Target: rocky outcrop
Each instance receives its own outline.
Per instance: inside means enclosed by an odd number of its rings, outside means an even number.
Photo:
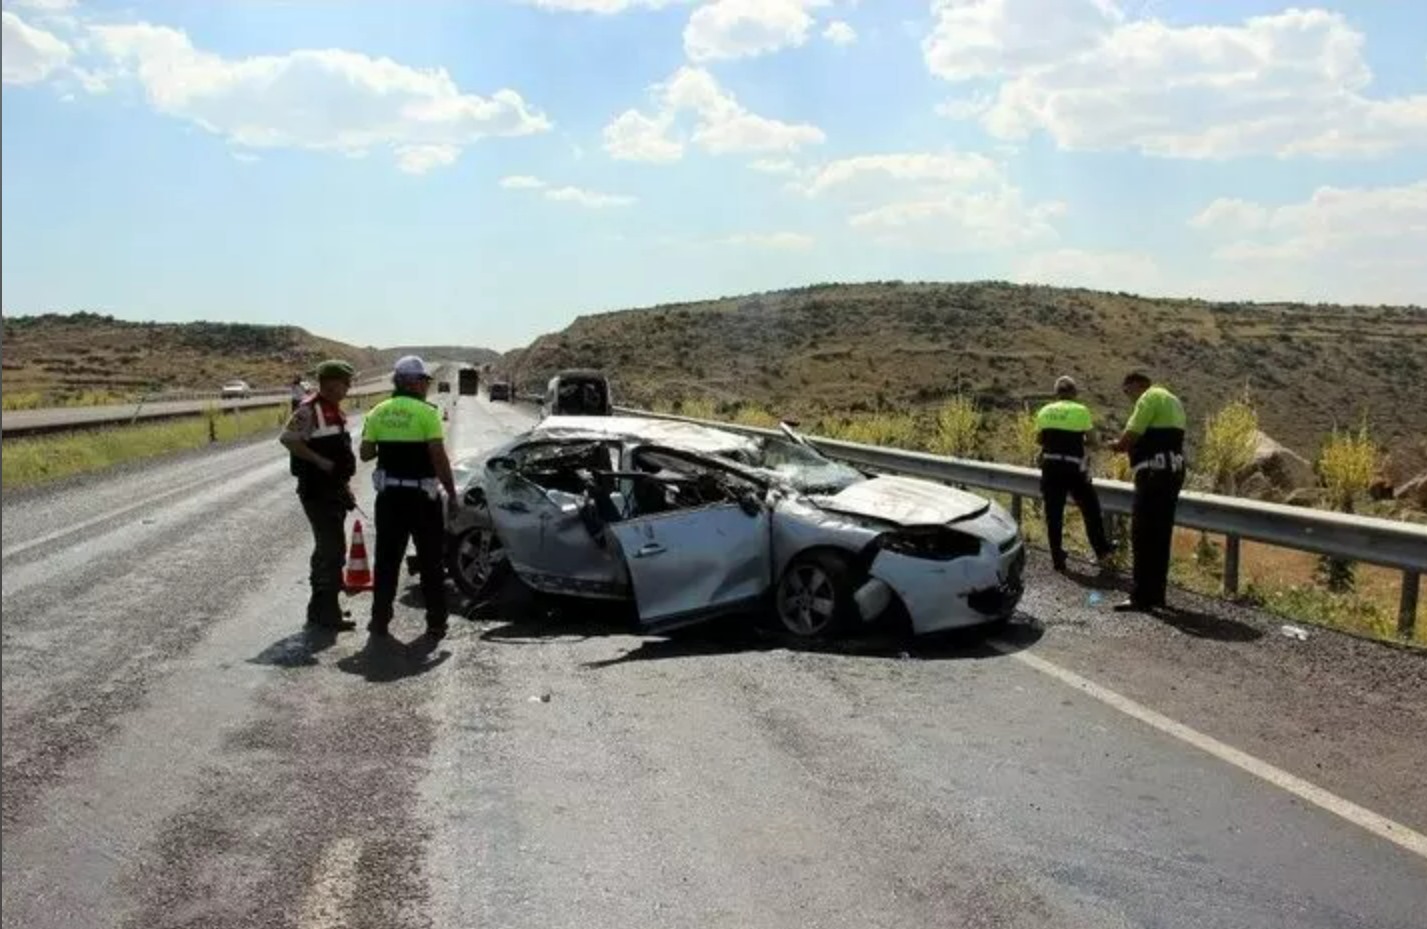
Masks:
[[[1262,498],[1284,495],[1300,489],[1313,487],[1316,483],[1316,477],[1312,465],[1305,459],[1260,430],[1255,435],[1255,449],[1252,462],[1235,477],[1242,494]]]
[[[1395,493],[1395,499],[1419,509],[1427,510],[1427,470],[1398,487]]]

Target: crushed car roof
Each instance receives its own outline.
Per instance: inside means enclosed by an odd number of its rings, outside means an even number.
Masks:
[[[737,434],[695,424],[676,421],[623,416],[550,416],[540,422],[530,433],[560,438],[589,438],[632,439],[702,454],[718,454],[755,448],[753,440]]]

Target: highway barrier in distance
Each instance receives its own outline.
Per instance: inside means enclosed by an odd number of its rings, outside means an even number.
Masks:
[[[1427,525],[1187,491],[1182,494],[1176,513],[1176,525],[1225,537],[1224,594],[1234,597],[1239,591],[1240,545],[1244,540],[1401,570],[1402,576],[1397,634],[1408,641],[1414,636],[1421,575],[1427,572]],[[953,485],[1007,494],[1011,496],[1013,514],[1020,520],[1024,498],[1040,499],[1040,474],[1037,469],[933,455],[812,436],[805,437],[826,456],[866,470],[929,479]],[[780,431],[616,407],[618,414],[687,422],[747,435],[778,436]],[[1130,514],[1133,496],[1132,484],[1096,478],[1095,484],[1106,512]]]
[[[215,393],[196,393],[187,399],[173,399],[171,394],[161,399],[144,399],[137,403],[106,406],[7,411],[0,418],[0,435],[9,438],[130,424],[140,421],[150,422],[202,415],[210,408],[223,412],[245,409],[286,406],[291,395],[285,391],[266,391],[245,399],[221,400]],[[377,382],[354,386],[348,395],[361,396],[382,393],[391,390],[389,379]]]

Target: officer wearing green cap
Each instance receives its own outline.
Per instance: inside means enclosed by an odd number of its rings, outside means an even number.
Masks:
[[[339,597],[345,560],[345,522],[347,513],[356,506],[350,483],[357,463],[341,405],[350,388],[355,369],[343,360],[326,360],[316,367],[318,390],[302,400],[291,416],[279,440],[290,453],[290,471],[297,479],[297,493],[313,532],[314,548],[310,562],[311,595],[307,610],[307,624],[336,631],[354,629],[355,624],[343,618]]]
[[[1041,484],[1049,544],[1054,570],[1065,571],[1066,555],[1063,545],[1063,517],[1067,498],[1073,498],[1082,513],[1088,540],[1099,561],[1103,562],[1115,549],[1106,537],[1098,495],[1090,477],[1087,441],[1095,425],[1090,409],[1078,400],[1078,387],[1070,376],[1061,376],[1055,383],[1056,400],[1042,407],[1035,416],[1040,446]]]

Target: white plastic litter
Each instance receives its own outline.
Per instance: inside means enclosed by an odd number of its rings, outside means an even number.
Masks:
[[[1282,625],[1280,631],[1284,636],[1296,639],[1300,641],[1307,641],[1309,637],[1308,631],[1300,627],[1292,625]]]

